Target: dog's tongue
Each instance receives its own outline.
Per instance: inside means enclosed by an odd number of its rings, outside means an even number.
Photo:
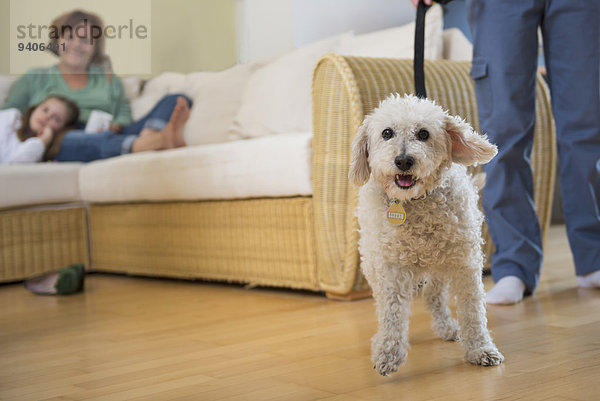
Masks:
[[[401,187],[409,187],[414,184],[413,183],[413,177],[410,175],[397,175],[396,178],[397,185]]]

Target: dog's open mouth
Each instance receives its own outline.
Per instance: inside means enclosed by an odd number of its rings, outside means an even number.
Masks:
[[[398,187],[402,189],[407,189],[411,188],[415,185],[416,181],[416,179],[411,175],[396,175],[395,178],[395,182]]]

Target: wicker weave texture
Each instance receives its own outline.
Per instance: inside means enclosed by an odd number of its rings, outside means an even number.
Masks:
[[[94,268],[99,271],[124,272],[129,274],[222,280],[272,286],[319,290],[315,269],[312,218],[312,206],[310,198],[282,198],[272,199],[196,202],[95,205],[90,209],[90,220]]]
[[[347,176],[352,138],[362,121],[363,111],[355,81],[348,65],[343,58],[335,56],[323,58],[317,65],[313,79],[313,125],[314,129],[313,148],[313,203],[318,277],[321,287],[328,291],[343,294],[348,293],[359,279],[364,282],[358,271],[359,257],[357,248],[358,234],[358,224],[353,215],[357,200],[355,190],[349,186]]]
[[[0,281],[5,282],[25,279],[48,271],[76,263],[81,263],[89,268],[89,249],[86,208],[78,208],[38,210],[8,211],[0,212]]]
[[[345,292],[351,284],[358,268],[356,220],[353,214],[356,205],[357,188],[352,187],[347,178],[352,140],[365,115],[371,112],[390,93],[414,93],[412,60],[348,57],[336,55],[326,55],[319,63],[315,71],[313,86],[313,119],[315,138],[313,144],[313,198],[315,213],[315,230],[317,249],[317,266],[324,284],[338,283],[334,291]],[[548,90],[542,79],[538,78],[537,92],[535,137],[532,158],[534,174],[534,196],[544,239],[549,223],[554,182],[555,149],[554,140],[554,131]],[[426,84],[429,96],[452,114],[461,116],[479,131],[479,123],[474,85],[470,77],[470,63],[441,60],[425,63]],[[485,253],[490,256],[493,251],[493,246],[486,225],[482,233],[486,240]]]

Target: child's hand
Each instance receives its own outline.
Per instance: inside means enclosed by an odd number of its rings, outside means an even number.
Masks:
[[[52,140],[54,136],[54,132],[49,126],[45,126],[42,130],[37,136],[41,139],[45,146],[48,147]]]

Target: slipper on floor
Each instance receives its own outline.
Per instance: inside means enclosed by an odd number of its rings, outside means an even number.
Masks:
[[[83,264],[75,264],[61,269],[51,271],[25,281],[25,288],[37,294],[48,295],[68,295],[76,293],[84,289],[85,270]]]

